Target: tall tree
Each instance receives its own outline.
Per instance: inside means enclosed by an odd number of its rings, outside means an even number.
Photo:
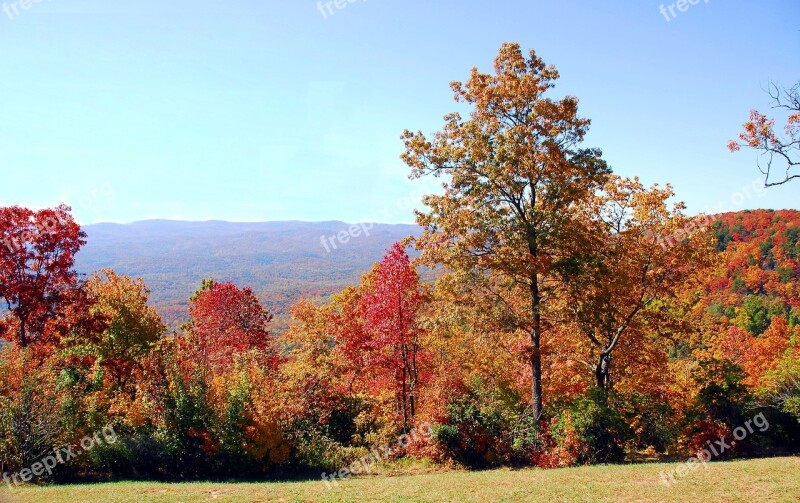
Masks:
[[[731,140],[728,144],[728,148],[733,152],[739,151],[743,147],[751,148],[759,152],[765,160],[763,164],[759,161],[758,166],[765,178],[765,186],[771,186],[782,185],[794,179],[800,178],[800,174],[796,170],[800,164],[800,80],[790,88],[782,88],[775,84],[770,84],[768,92],[772,100],[772,108],[784,111],[788,113],[783,136],[775,132],[775,119],[770,119],[764,114],[755,109],[751,111],[749,120],[744,125],[744,131],[739,134],[738,140]],[[783,170],[772,165],[776,160],[786,166]],[[770,179],[778,171],[777,179]]]
[[[16,322],[16,338],[22,348],[39,339],[48,323],[60,315],[66,305],[75,298],[78,285],[78,274],[73,270],[75,255],[85,243],[85,234],[74,220],[68,206],[62,205],[55,208],[36,211],[17,206],[0,208],[0,297],[5,301],[8,311]]]
[[[530,336],[528,355],[531,372],[531,406],[536,417],[540,419],[543,405],[541,343],[546,322],[543,318],[543,308],[549,293],[570,269],[569,264],[574,261],[583,224],[574,210],[577,203],[590,197],[604,182],[610,171],[597,148],[580,148],[591,121],[578,115],[578,99],[570,96],[556,101],[545,96],[560,76],[553,66],[547,66],[532,50],[526,58],[517,44],[503,44],[495,61],[495,74],[484,74],[474,68],[467,83],[451,83],[456,100],[472,107],[469,119],[464,120],[459,113],[446,115],[444,128],[429,141],[423,133],[404,132],[405,152],[402,159],[412,168],[412,178],[430,175],[447,177],[444,195],[431,195],[424,199],[430,211],[418,214],[418,221],[426,230],[418,242],[427,263],[441,263],[451,270],[460,271],[477,282],[489,272],[505,278],[511,288],[523,287],[530,302],[520,325]]]
[[[411,266],[409,257],[401,245],[397,242],[386,254],[376,271],[372,287],[362,298],[364,309],[365,330],[371,338],[367,344],[374,364],[389,369],[394,375],[398,407],[404,428],[408,428],[409,423],[416,413],[420,380],[420,341],[417,317],[423,299],[416,270]]]

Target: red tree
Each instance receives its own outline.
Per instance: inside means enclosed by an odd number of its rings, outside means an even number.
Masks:
[[[376,356],[370,360],[372,364],[388,370],[393,374],[399,410],[405,427],[416,412],[419,383],[420,333],[417,323],[417,317],[423,298],[420,288],[418,275],[410,263],[408,255],[400,244],[395,244],[388,252],[377,269],[372,287],[363,297],[365,330],[370,336],[369,348]]]
[[[42,339],[48,325],[63,316],[75,299],[80,298],[77,273],[73,270],[75,255],[84,244],[86,235],[72,217],[69,206],[62,205],[55,208],[35,211],[17,206],[0,208],[0,296],[5,302],[15,326],[6,325],[6,333],[16,328],[15,337],[23,349],[31,342]]]
[[[265,352],[270,364],[275,364],[276,353],[267,327],[272,318],[263,307],[250,288],[240,289],[231,283],[216,283],[212,281],[204,281],[202,289],[193,297],[190,309],[191,320],[187,327],[195,347],[199,350],[202,357],[212,366],[225,366],[231,363],[235,355],[252,350],[260,350]]]

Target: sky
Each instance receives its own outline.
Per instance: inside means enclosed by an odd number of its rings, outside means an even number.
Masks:
[[[438,189],[440,180],[408,180],[409,169],[400,159],[403,129],[432,133],[442,128],[444,115],[458,109],[448,82],[466,79],[472,66],[488,72],[502,42],[519,42],[526,51],[532,49],[562,74],[551,97],[578,96],[582,115],[593,120],[586,146],[598,147],[618,175],[639,177],[647,184],[670,182],[691,213],[767,208],[799,208],[800,183],[762,190],[754,152],[729,153],[725,143],[737,135],[751,108],[768,109],[770,100],[764,89],[771,80],[788,86],[800,80],[800,3],[796,0],[702,0],[682,11],[661,0],[494,0],[490,1],[360,0],[326,4],[311,0],[103,0],[0,0],[0,205],[17,204],[37,208],[69,203],[80,223],[129,222],[146,219],[258,221],[284,220],[411,223],[421,194]]]

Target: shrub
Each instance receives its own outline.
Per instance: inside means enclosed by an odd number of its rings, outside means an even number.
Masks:
[[[614,408],[620,412],[631,427],[632,433],[630,445],[630,449],[643,450],[653,449],[657,452],[666,453],[676,442],[679,432],[675,411],[664,399],[637,392],[627,394],[613,394],[609,398]]]
[[[632,436],[632,430],[620,414],[609,405],[608,395],[606,391],[595,388],[590,391],[587,397],[578,399],[553,422],[550,432],[558,447],[574,453],[575,461],[579,464],[606,463],[623,461],[625,457],[624,445]]]
[[[311,430],[297,440],[295,446],[295,456],[297,460],[304,468],[332,472],[348,466],[355,461],[367,455],[370,451],[365,447],[348,447],[315,431]]]
[[[518,396],[513,391],[492,389],[476,380],[460,393],[454,394],[447,406],[444,420],[432,427],[432,438],[439,446],[444,456],[468,467],[485,467],[509,462],[520,463],[528,463],[532,461],[535,450],[539,447],[538,426]]]

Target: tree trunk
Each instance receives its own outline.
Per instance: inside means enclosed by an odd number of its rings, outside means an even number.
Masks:
[[[411,353],[409,375],[410,373],[410,396],[411,416],[412,420],[416,415],[416,400],[418,381],[418,372],[416,360],[417,349],[416,344],[412,342],[410,354]]]
[[[609,384],[610,374],[610,355],[606,355],[601,353],[601,355],[596,366],[595,371],[596,379],[596,383],[598,387],[605,390]]]
[[[533,322],[531,330],[531,342],[532,346],[530,360],[532,375],[532,390],[531,405],[533,410],[533,414],[537,421],[541,420],[543,403],[542,392],[542,363],[540,343],[541,339],[541,315],[540,310],[541,298],[539,290],[538,279],[538,275],[533,275],[531,279],[531,304],[533,315]]]
[[[26,321],[25,318],[20,318],[19,323],[20,321],[20,330],[19,334],[20,340],[20,347],[24,350],[27,346]]]
[[[404,431],[407,431],[408,425],[408,403],[407,380],[407,369],[404,365],[402,372],[402,398],[403,420],[403,425]]]

